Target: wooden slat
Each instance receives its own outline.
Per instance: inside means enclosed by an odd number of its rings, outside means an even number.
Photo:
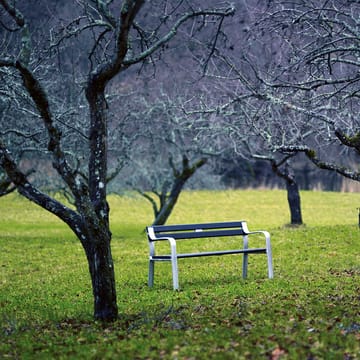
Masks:
[[[243,221],[232,221],[230,222],[204,223],[194,224],[168,225],[158,225],[150,227],[153,231],[156,237],[171,237],[175,239],[187,239],[200,238],[213,237],[232,236],[245,235],[242,226]]]
[[[228,230],[221,230],[199,231],[192,231],[168,233],[156,233],[157,238],[158,237],[171,237],[175,239],[192,239],[197,238],[218,237],[233,236],[244,235],[244,232],[240,229],[230,229]]]
[[[229,222],[206,223],[191,224],[165,225],[155,225],[151,227],[154,229],[155,233],[170,232],[182,231],[186,231],[198,229],[214,229],[229,228],[242,227],[242,221],[233,221]]]

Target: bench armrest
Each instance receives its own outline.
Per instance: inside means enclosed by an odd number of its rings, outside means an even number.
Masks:
[[[176,242],[174,238],[168,237],[164,237],[156,238],[157,237],[150,239],[149,237],[150,256],[155,256],[155,246],[154,242],[157,241],[165,240],[169,241],[171,253],[171,257],[173,258],[176,257],[177,252],[176,249]]]
[[[259,231],[255,231],[247,232],[246,235],[257,234],[263,234],[265,238],[267,251],[270,252],[271,252],[271,248],[270,233],[267,231],[263,231],[257,230]]]
[[[269,278],[273,278],[273,272],[272,257],[271,242],[270,237],[270,233],[267,231],[262,231],[258,230],[258,231],[247,232],[246,236],[247,235],[256,234],[262,234],[265,236],[266,248],[266,252],[268,260],[268,269]]]
[[[252,231],[246,232],[246,235],[261,233],[262,234],[266,237],[265,238],[269,237],[270,239],[270,235],[268,231],[258,230],[256,231]]]

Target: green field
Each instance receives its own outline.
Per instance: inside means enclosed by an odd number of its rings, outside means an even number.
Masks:
[[[115,265],[120,315],[119,321],[107,326],[92,321],[92,297],[85,255],[78,241],[68,229],[52,215],[16,195],[0,198],[0,359],[287,359],[360,359],[360,233],[357,209],[360,205],[360,193],[301,192],[304,225],[295,229],[285,225],[290,221],[285,192],[280,190],[261,190],[230,191],[200,191],[183,193],[169,223],[247,220],[250,230],[269,230],[272,236],[275,279],[267,280],[266,256],[262,255],[250,255],[248,280],[241,279],[241,256],[230,256],[179,260],[180,292],[172,291],[170,264],[157,264],[154,289],[147,288],[147,265],[148,247],[143,229],[153,220],[150,204],[138,197],[110,197],[113,238],[113,254]],[[209,248],[209,244],[185,242],[185,247]],[[237,239],[229,239],[230,244]]]

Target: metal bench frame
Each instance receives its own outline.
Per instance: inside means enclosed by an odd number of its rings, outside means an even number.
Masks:
[[[247,278],[248,258],[248,254],[264,253],[267,255],[268,277],[273,279],[273,271],[270,235],[267,231],[249,231],[247,225],[246,221],[233,221],[229,222],[206,223],[198,224],[166,225],[160,225],[150,226],[146,228],[150,248],[148,284],[151,288],[154,283],[154,266],[156,261],[171,261],[172,269],[173,286],[174,290],[179,290],[178,264],[177,259],[184,258],[210,256],[234,254],[243,253],[243,259],[242,274],[243,278]],[[242,236],[243,241],[243,245],[241,249],[206,252],[182,253],[177,253],[176,240],[218,237],[224,237],[226,236]],[[265,247],[261,248],[249,248],[248,240],[248,236],[253,234],[263,234],[265,238]],[[168,241],[170,246],[170,254],[161,255],[157,255],[155,251],[155,243],[158,241]]]

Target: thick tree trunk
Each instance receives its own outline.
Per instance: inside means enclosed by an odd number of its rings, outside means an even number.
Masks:
[[[117,320],[118,310],[116,300],[115,276],[110,244],[111,238],[111,233],[109,227],[109,208],[106,197],[107,191],[107,109],[104,91],[107,80],[102,78],[104,74],[94,72],[89,79],[86,94],[89,105],[90,111],[89,152],[89,167],[88,178],[89,200],[80,201],[79,213],[82,213],[85,220],[87,232],[86,240],[83,244],[87,257],[92,284],[94,300],[94,318],[104,322]]]
[[[89,241],[89,245],[85,249],[86,254],[89,266],[89,270],[91,278],[94,300],[94,316],[95,320],[105,321],[113,321],[117,319],[118,315],[118,311],[116,295],[115,278],[114,268],[111,251],[110,242],[110,238],[102,236],[101,240],[99,233],[95,240]]]

